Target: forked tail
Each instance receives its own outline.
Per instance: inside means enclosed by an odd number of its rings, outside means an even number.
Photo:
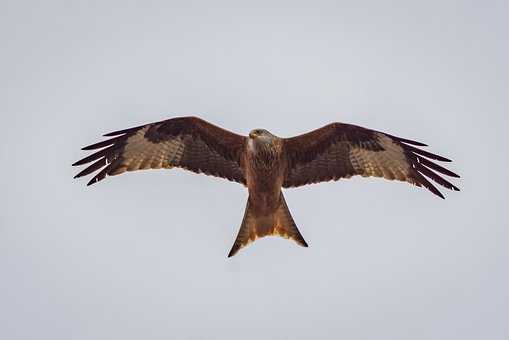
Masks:
[[[259,238],[272,235],[280,236],[288,239],[292,239],[300,245],[306,247],[308,246],[298,229],[291,215],[284,198],[283,193],[281,193],[280,200],[280,204],[277,210],[272,214],[268,216],[256,216],[253,210],[250,206],[250,199],[248,199],[242,223],[238,234],[233,246],[228,255],[229,258],[234,255],[242,248]]]

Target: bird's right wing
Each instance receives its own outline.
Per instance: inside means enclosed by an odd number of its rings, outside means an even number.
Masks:
[[[107,176],[117,175],[129,171],[149,169],[180,167],[195,172],[225,178],[245,185],[246,181],[241,166],[241,155],[246,138],[216,126],[196,117],[180,117],[159,122],[113,132],[103,135],[113,138],[84,147],[83,150],[101,149],[100,150],[74,163],[73,166],[81,165],[94,162],[75,176],[75,178],[84,176],[101,169],[87,184],[90,185],[103,179]]]

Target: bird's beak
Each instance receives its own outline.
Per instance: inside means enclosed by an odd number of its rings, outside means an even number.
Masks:
[[[258,136],[253,132],[250,132],[249,135],[250,138],[253,139]]]

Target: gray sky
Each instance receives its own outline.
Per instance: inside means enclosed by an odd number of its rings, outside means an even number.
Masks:
[[[356,2],[323,1],[251,2],[251,6],[224,2],[122,1],[118,2],[4,1],[0,3],[2,133],[0,137],[1,185],[0,240],[0,338],[5,339],[399,339],[508,339],[509,333],[508,227],[506,193],[508,180],[507,131],[509,99],[508,1],[446,1]],[[77,172],[69,164],[85,155],[79,148],[100,139],[101,133],[191,113],[241,134],[260,126],[280,136],[292,136],[334,121],[343,121],[426,142],[432,151],[454,159],[451,169],[462,174],[459,193],[447,191],[445,202],[425,190],[402,183],[360,178],[284,191],[290,209],[310,248],[302,248],[287,239],[267,238],[257,241],[231,259],[226,258],[241,222],[247,194],[244,187],[226,181],[176,170],[138,172],[110,178],[91,188],[71,177]]]

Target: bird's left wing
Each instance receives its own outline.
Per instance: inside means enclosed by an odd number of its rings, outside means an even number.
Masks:
[[[312,183],[349,178],[355,175],[381,177],[391,180],[405,181],[418,186],[423,186],[440,197],[444,198],[438,189],[429,182],[428,178],[449,189],[459,191],[459,189],[444,178],[440,174],[455,177],[460,177],[453,172],[431,161],[431,160],[451,162],[446,158],[423,150],[415,146],[427,146],[422,143],[397,137],[384,133],[349,124],[337,123],[332,123],[321,128],[296,137],[284,139],[284,146],[288,161],[288,168],[283,187],[295,187]]]
[[[75,176],[75,178],[84,176],[96,171],[101,170],[87,183],[90,185],[103,179],[108,175],[116,175],[128,171],[150,169],[180,167],[195,172],[225,178],[229,180],[245,184],[245,178],[240,164],[243,147],[246,138],[216,126],[196,117],[180,117],[159,122],[113,132],[103,135],[113,138],[84,147],[83,150],[100,150],[76,162],[73,166],[95,162]]]

